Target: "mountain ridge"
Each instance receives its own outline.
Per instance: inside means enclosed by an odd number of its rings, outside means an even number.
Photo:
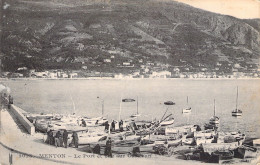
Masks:
[[[127,61],[131,61],[136,65],[131,70],[140,68],[140,64],[138,60],[150,61],[160,64],[166,64],[172,67],[179,66],[187,67],[196,71],[201,66],[208,68],[208,70],[213,70],[218,62],[223,62],[223,64],[230,64],[233,66],[225,69],[229,72],[236,63],[248,70],[249,66],[253,64],[253,68],[258,68],[260,46],[259,31],[260,19],[254,19],[247,20],[214,13],[192,7],[188,5],[173,1],[167,1],[161,2],[154,0],[130,1],[122,0],[118,0],[107,2],[93,3],[93,1],[88,1],[78,0],[74,2],[53,0],[49,1],[44,1],[40,0],[34,1],[25,0],[20,2],[12,2],[11,6],[2,13],[5,15],[2,36],[3,69],[7,71],[15,71],[17,68],[25,66],[31,69],[81,69],[81,67],[87,65],[89,69],[95,70],[100,66],[102,71],[108,71],[121,72],[117,65]],[[116,56],[110,64],[103,61],[112,56]],[[241,58],[245,59],[242,61],[236,60]],[[8,64],[12,63],[12,67]]]

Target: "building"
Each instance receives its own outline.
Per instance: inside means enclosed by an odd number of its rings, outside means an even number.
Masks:
[[[167,71],[160,71],[158,72],[152,72],[151,76],[149,77],[154,78],[167,78],[171,77],[171,72]]]
[[[130,66],[132,64],[129,62],[123,62],[123,66]]]
[[[107,63],[111,63],[111,59],[104,59],[104,62]]]

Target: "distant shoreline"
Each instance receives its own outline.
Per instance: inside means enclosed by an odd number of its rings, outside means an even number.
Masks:
[[[112,78],[100,77],[102,78],[94,77],[91,77],[87,78],[0,78],[1,82],[3,80],[19,80],[31,80],[35,81],[40,80],[260,80],[260,78]]]

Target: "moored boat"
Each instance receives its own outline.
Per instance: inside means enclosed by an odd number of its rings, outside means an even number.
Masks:
[[[242,110],[238,109],[238,88],[237,86],[237,90],[236,103],[236,109],[232,111],[232,116],[238,117],[236,116],[242,116]]]
[[[216,111],[215,102],[215,98],[214,100],[214,116],[213,116],[209,119],[209,123],[212,124],[219,124],[220,123],[220,119],[217,115],[216,117]]]
[[[172,101],[167,101],[163,103],[166,105],[174,105],[176,104]]]
[[[134,102],[135,100],[136,99],[126,98],[121,100],[123,101],[121,102]]]
[[[188,95],[187,97],[187,107],[183,109],[182,108],[182,113],[191,113],[191,108],[192,107],[188,106]]]

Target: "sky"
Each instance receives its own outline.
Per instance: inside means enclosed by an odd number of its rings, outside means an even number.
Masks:
[[[247,19],[256,18],[260,18],[260,0],[174,0],[176,1],[185,3],[197,8],[200,8],[209,11],[226,15],[230,15],[238,18]]]

